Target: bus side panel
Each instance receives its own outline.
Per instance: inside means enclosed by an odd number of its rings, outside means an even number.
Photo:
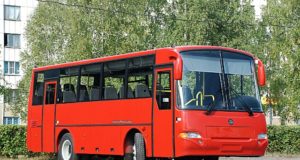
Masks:
[[[92,127],[69,127],[69,129],[73,138],[76,153],[82,153],[103,154],[110,154],[117,155],[121,153],[121,148],[118,142],[122,141],[121,140],[120,135],[120,129],[119,127],[107,126],[96,126]]]
[[[42,105],[37,105],[39,106],[29,106],[28,111],[28,116],[27,135],[27,146],[30,151],[36,152],[40,152],[42,151],[41,144],[42,123]]]
[[[136,128],[141,131],[148,132],[146,139],[149,144],[151,129],[152,98],[138,98],[140,99],[109,100],[93,102],[68,103],[64,104],[57,104],[56,113],[56,128],[67,128],[71,133],[75,147],[75,152],[79,153],[102,154],[122,155],[124,151],[124,138],[129,130],[132,128]],[[56,135],[58,135],[60,129],[57,129]]]
[[[59,132],[66,128],[71,133],[75,147],[75,152],[82,154],[94,154],[117,155],[124,155],[124,145],[126,134],[134,127],[130,126],[122,126],[118,127],[112,126],[97,126],[93,127],[72,127],[64,128],[58,127],[56,137],[58,138]],[[147,156],[151,156],[151,126],[139,126],[133,128],[140,131],[143,135],[145,140],[146,154]]]

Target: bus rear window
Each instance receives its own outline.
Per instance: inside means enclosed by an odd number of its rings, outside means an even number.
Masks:
[[[32,105],[41,105],[43,104],[43,100],[44,84],[44,73],[35,73],[34,78],[34,85],[33,96],[33,100]]]

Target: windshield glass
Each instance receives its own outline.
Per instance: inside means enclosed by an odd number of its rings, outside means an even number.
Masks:
[[[209,51],[190,51],[180,52],[183,59],[183,79],[177,83],[178,102],[180,107],[183,109],[200,109],[207,110],[210,106],[215,110],[229,110],[244,111],[250,108],[253,111],[263,111],[259,102],[258,91],[255,78],[255,73],[253,61],[253,58],[245,55],[226,51],[221,51],[211,50]]]

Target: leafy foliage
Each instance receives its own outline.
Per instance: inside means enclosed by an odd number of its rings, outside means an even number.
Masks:
[[[300,68],[299,38],[300,32],[299,5],[297,0],[269,0],[263,11],[262,19],[257,20],[250,0],[233,0],[229,1],[217,0],[175,0],[171,1],[163,0],[126,0],[122,1],[116,0],[104,0],[100,1],[90,0],[48,0],[45,2],[41,1],[29,22],[25,32],[28,43],[28,49],[22,53],[22,66],[25,74],[19,84],[21,95],[11,109],[14,113],[22,115],[22,119],[26,119],[26,110],[31,70],[36,66],[41,66],[123,53],[176,45],[217,45],[245,50],[253,53],[264,61],[266,65],[269,87],[262,89],[263,94],[270,90],[270,97],[277,100],[278,104],[274,109],[285,121],[290,117],[293,121],[300,118],[299,106],[300,102]]]
[[[0,126],[0,155],[5,156],[11,157],[15,157],[18,155],[24,155],[28,154],[26,147],[26,141],[25,143],[26,137],[26,127],[24,126],[16,126],[10,125],[12,126]]]
[[[279,103],[275,106],[275,113],[280,115],[284,123],[289,120],[293,120],[297,121],[300,117],[300,107],[299,109],[300,99],[299,95],[300,93],[300,44],[299,40],[300,30],[300,8],[299,1],[295,0],[269,0],[263,11],[263,18],[260,27],[261,35],[256,37],[260,43],[259,48],[261,53],[265,53],[262,56],[266,64],[267,76],[270,92],[270,97]]]
[[[11,110],[21,115],[24,120],[26,117],[26,97],[28,97],[29,84],[31,76],[31,71],[34,66],[41,66],[91,58],[117,54],[168,46],[177,45],[201,45],[205,44],[216,45],[221,45],[243,49],[252,48],[247,46],[251,45],[253,34],[255,31],[255,27],[254,10],[250,4],[250,0],[246,1],[241,5],[239,0],[230,1],[212,0],[193,0],[189,1],[183,0],[166,1],[150,0],[142,0],[138,1],[132,0],[121,1],[115,0],[94,1],[90,0],[69,0],[65,1],[53,0],[52,1],[40,2],[26,29],[26,36],[28,43],[28,49],[22,55],[22,65],[25,75],[18,85],[21,90],[21,95]],[[249,23],[252,25],[246,25],[243,23]]]
[[[268,152],[275,152],[289,154],[299,154],[300,152],[300,127],[298,126],[269,126],[268,129],[268,137],[269,139]]]
[[[17,158],[19,154],[20,155],[23,155],[27,157],[42,156],[48,157],[48,159],[54,159],[54,154],[50,153],[41,153],[43,154],[37,153],[33,153],[28,151],[26,145],[26,126],[12,125],[0,125],[0,156],[10,157],[13,158]]]
[[[300,154],[300,126],[268,126],[268,135],[269,143],[267,151],[272,153],[295,154]],[[26,127],[24,126],[5,125],[0,127],[0,156],[15,157],[19,155],[34,156],[34,154],[27,151],[26,144]],[[52,157],[54,155],[48,154],[46,155]]]

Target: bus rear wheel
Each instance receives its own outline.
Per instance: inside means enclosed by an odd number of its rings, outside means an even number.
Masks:
[[[77,160],[78,158],[78,157],[74,152],[74,146],[72,138],[70,134],[69,133],[65,133],[67,134],[64,134],[60,141],[59,146],[58,155],[58,159],[61,160]]]

